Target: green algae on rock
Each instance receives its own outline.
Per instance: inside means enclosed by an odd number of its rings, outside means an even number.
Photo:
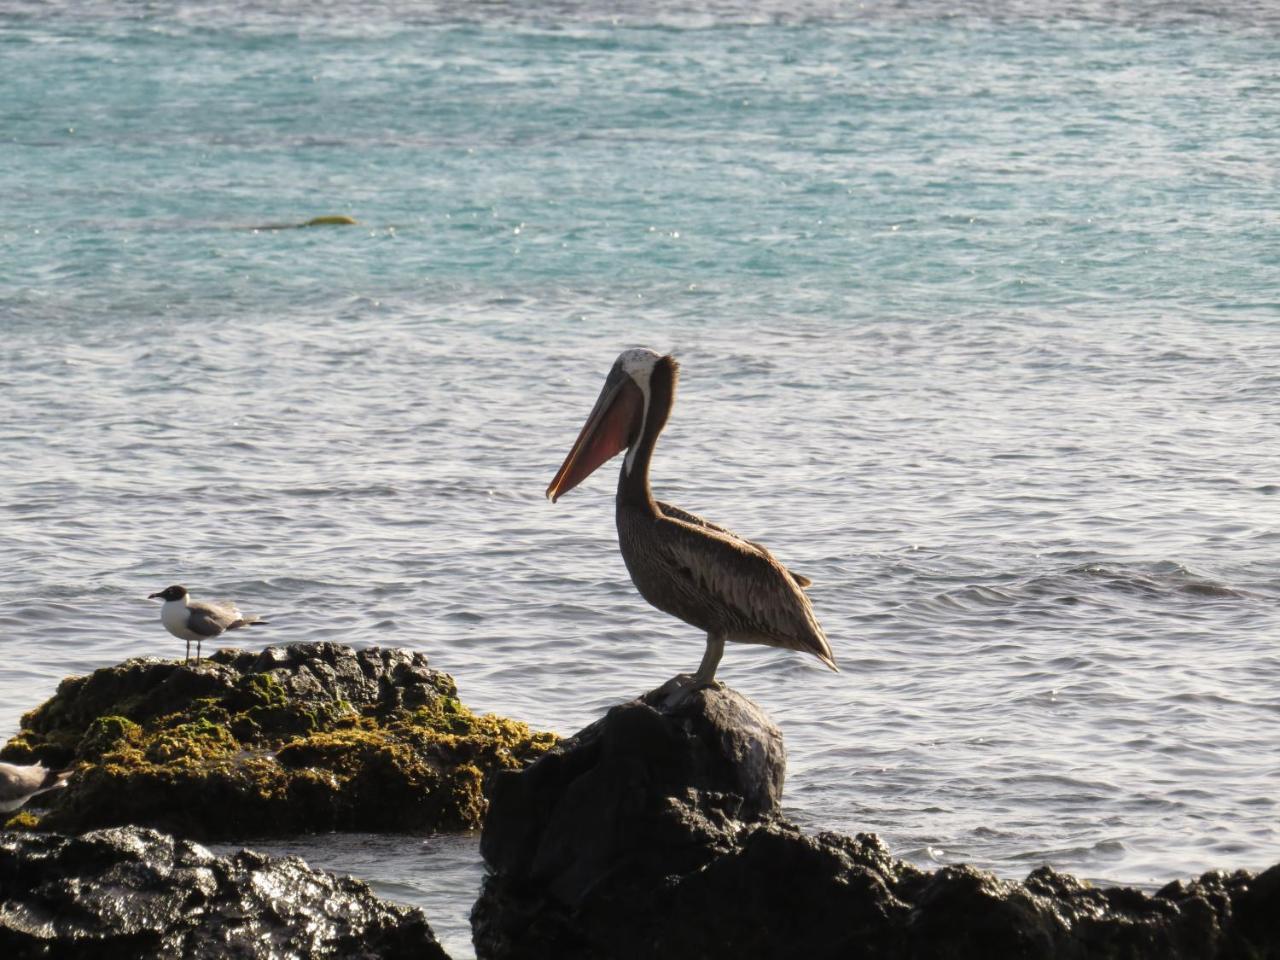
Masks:
[[[484,786],[494,771],[520,767],[550,747],[557,738],[495,715],[476,716],[460,702],[451,676],[429,668],[426,656],[402,649],[355,649],[335,643],[301,643],[254,652],[223,648],[198,665],[142,657],[62,681],[54,697],[22,718],[22,730],[0,752],[0,759],[77,767],[68,787],[51,799],[44,815],[15,825],[70,832],[128,823],[156,827],[181,836],[209,840],[332,830],[425,831],[478,828],[485,811]]]
[[[0,825],[0,829],[15,831],[31,831],[38,828],[40,820],[39,816],[27,809],[20,809]]]

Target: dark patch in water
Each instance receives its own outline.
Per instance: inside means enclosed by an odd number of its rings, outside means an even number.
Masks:
[[[1076,574],[1104,581],[1104,586],[1126,593],[1156,596],[1174,593],[1215,598],[1245,598],[1251,595],[1229,586],[1196,576],[1179,564],[1161,564],[1149,572],[1142,572],[1098,564],[1087,564],[1070,569],[1068,574]]]

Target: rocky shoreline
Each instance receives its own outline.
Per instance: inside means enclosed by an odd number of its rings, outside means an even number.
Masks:
[[[1211,872],[1188,884],[1175,881],[1152,895],[1128,888],[1095,888],[1044,866],[1018,884],[963,865],[928,872],[893,858],[874,834],[805,836],[779,813],[785,761],[780,734],[754,704],[729,689],[699,692],[672,711],[660,707],[653,694],[619,706],[524,770],[498,775],[480,847],[490,871],[472,915],[475,943],[481,960],[531,960],[536,957],[695,960],[699,958],[895,958],[969,960],[1000,958],[1172,960],[1252,960],[1280,956],[1280,865],[1260,874]]]
[[[251,653],[224,649],[199,668],[141,659],[63,682],[55,697],[23,718],[23,729],[0,753],[5,760],[76,766],[70,787],[50,796],[44,813],[19,812],[0,836],[0,945],[17,957],[110,957],[176,951],[179,956],[445,957],[421,912],[379,902],[362,883],[312,870],[296,858],[273,859],[247,851],[220,859],[187,839],[350,828],[413,832],[484,825],[480,848],[489,872],[470,918],[480,960],[536,958],[848,958],[1252,960],[1280,957],[1280,865],[1259,874],[1213,872],[1148,893],[1126,888],[1096,888],[1044,866],[1018,884],[963,865],[928,872],[893,858],[875,835],[804,834],[780,814],[786,757],[781,734],[760,709],[731,689],[706,690],[668,708],[654,694],[620,705],[566,741],[498,717],[477,717],[460,704],[452,678],[430,669],[424,656],[401,650],[354,650],[334,644],[298,644]],[[104,824],[157,825],[188,840],[130,826],[68,836]],[[253,952],[258,941],[278,944],[275,954]]]

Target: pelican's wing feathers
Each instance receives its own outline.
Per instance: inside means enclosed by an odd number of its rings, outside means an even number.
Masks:
[[[689,524],[719,533],[758,549],[771,557],[768,550],[762,545],[753,541],[746,540],[727,528],[709,521],[702,517],[678,507],[661,501],[657,501],[658,509],[664,516],[682,521]],[[787,569],[787,572],[800,588],[805,588],[811,586],[812,580],[806,576]]]
[[[784,647],[814,654],[832,669],[837,669],[827,640],[812,611],[811,603],[791,574],[764,547],[704,521],[696,524],[667,513],[664,506],[659,506],[665,515],[656,521],[664,528],[654,542],[658,561],[669,567],[674,581],[697,593],[704,603],[714,603],[735,626],[729,639]]]

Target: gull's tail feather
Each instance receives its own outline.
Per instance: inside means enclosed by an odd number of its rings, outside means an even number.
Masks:
[[[42,793],[66,787],[68,779],[74,771],[72,767],[61,771],[57,771],[49,770],[45,772],[45,778],[36,793]]]

